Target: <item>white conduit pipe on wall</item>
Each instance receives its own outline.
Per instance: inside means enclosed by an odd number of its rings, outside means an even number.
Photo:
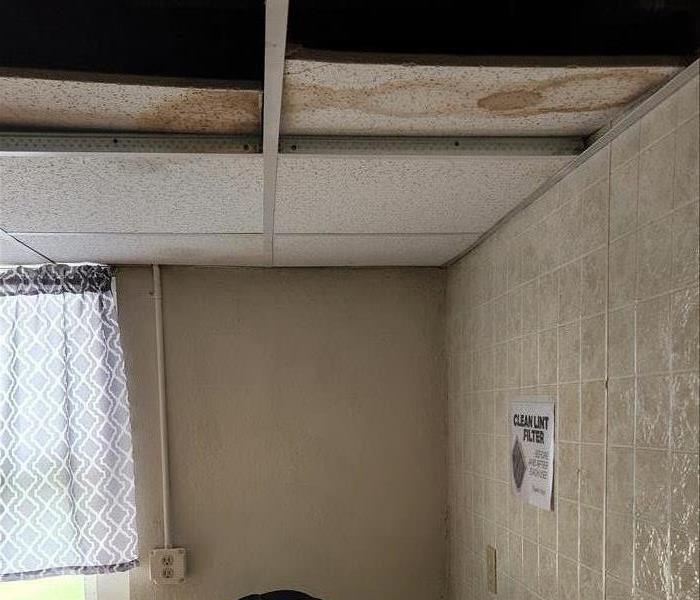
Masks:
[[[170,515],[170,485],[168,439],[167,408],[163,332],[161,275],[159,265],[153,264],[153,291],[156,337],[156,351],[158,386],[159,414],[161,456],[162,478],[162,494],[164,548],[171,548]]]

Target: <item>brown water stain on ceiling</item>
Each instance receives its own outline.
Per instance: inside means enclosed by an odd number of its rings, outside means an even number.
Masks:
[[[18,76],[12,73],[0,72],[0,127],[7,129],[24,130],[118,131],[129,132],[247,134],[259,133],[261,129],[261,90],[246,84],[239,86],[230,82],[195,82],[146,78],[103,77],[91,79],[71,74],[43,74],[39,76]]]
[[[321,58],[309,57],[287,59],[283,99],[282,132],[288,134],[401,135],[581,135],[590,134],[639,97],[656,88],[680,69],[677,65],[593,65],[573,66],[553,63],[499,65],[493,61],[487,64],[462,64],[454,60],[438,64],[363,61],[330,60],[326,52]]]

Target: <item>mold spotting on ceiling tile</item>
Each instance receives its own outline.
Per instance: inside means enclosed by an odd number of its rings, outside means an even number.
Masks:
[[[633,65],[593,65],[572,66],[549,59],[540,63],[523,61],[512,64],[500,64],[494,60],[477,62],[453,57],[427,59],[423,57],[390,58],[385,56],[299,51],[286,60],[282,121],[282,133],[299,135],[588,135],[603,125],[613,116],[645,93],[657,87],[678,71],[679,66],[667,64]]]
[[[243,134],[258,133],[261,128],[261,92],[254,85],[244,83],[195,81],[161,78],[142,78],[114,76],[85,76],[73,73],[20,73],[0,69],[0,127],[10,129],[108,131],[137,132]]]

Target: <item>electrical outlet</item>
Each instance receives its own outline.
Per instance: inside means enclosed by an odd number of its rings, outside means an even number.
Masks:
[[[150,562],[150,574],[152,582],[159,584],[175,584],[184,582],[185,578],[186,558],[186,552],[184,548],[169,548],[165,549],[155,549],[151,551],[149,556]]]

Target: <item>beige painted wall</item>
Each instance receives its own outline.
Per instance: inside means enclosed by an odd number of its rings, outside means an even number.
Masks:
[[[698,81],[697,76],[517,216],[450,270],[447,296],[448,410],[449,598],[464,600],[491,598],[485,587],[485,545],[497,546],[500,599],[585,600],[690,600],[698,597],[698,245],[699,230],[698,185]],[[510,493],[508,407],[510,399],[540,394],[555,398],[557,452],[555,478],[556,507],[553,513],[522,504]]]
[[[444,585],[446,492],[443,369],[444,272],[436,269],[335,270],[331,269],[258,270],[250,269],[164,268],[163,280],[172,480],[173,541],[190,551],[190,571],[186,585],[157,590],[149,583],[146,565],[132,572],[132,599],[234,600],[246,594],[284,587],[300,588],[327,600],[440,599]],[[150,269],[120,269],[118,284],[119,310],[130,384],[142,559],[162,541],[160,469]]]

